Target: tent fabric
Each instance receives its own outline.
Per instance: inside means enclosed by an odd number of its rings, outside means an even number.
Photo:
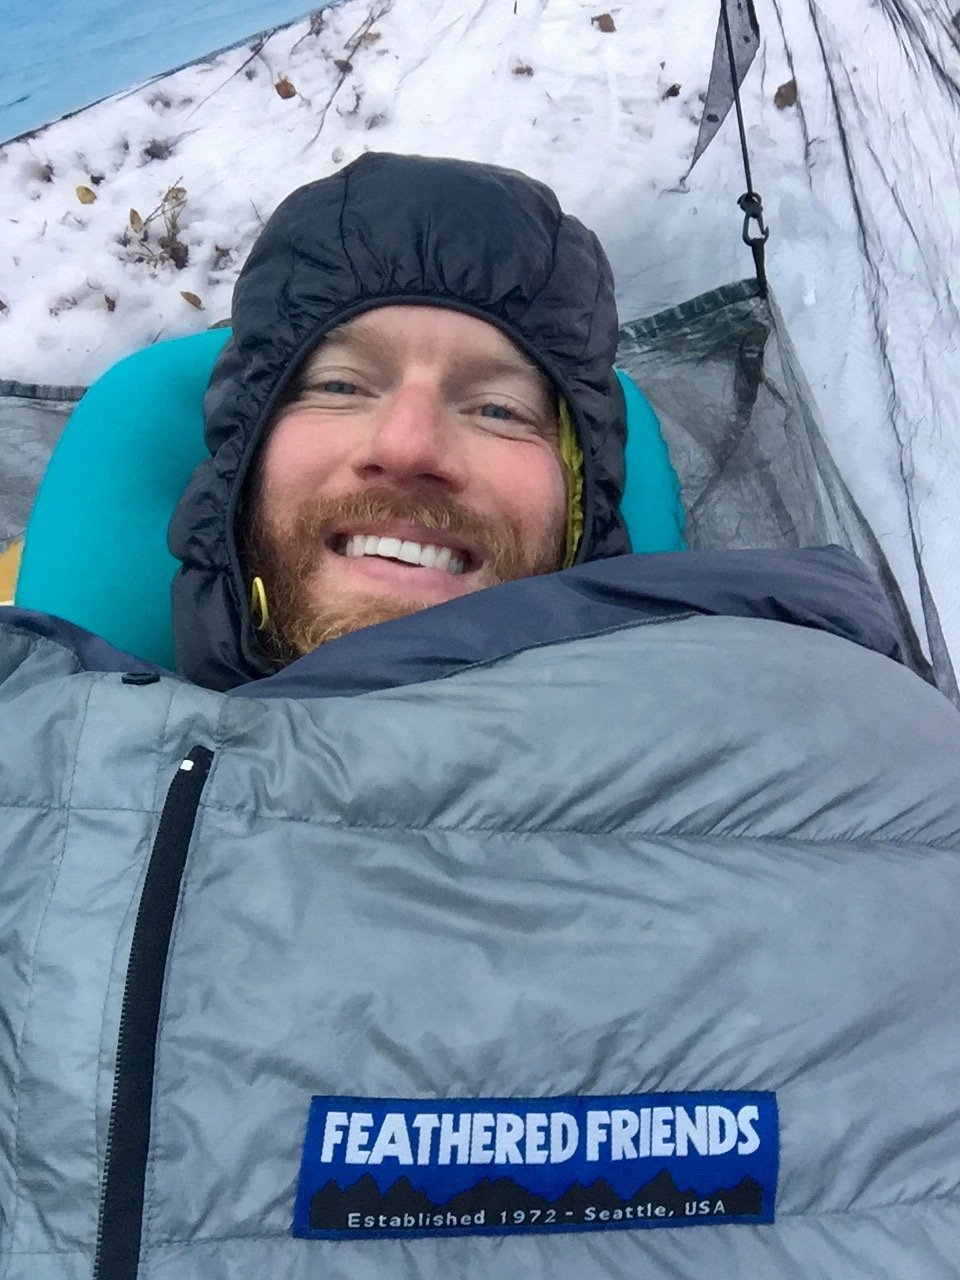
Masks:
[[[770,268],[776,282],[778,264],[803,273],[805,255],[820,256],[832,278],[816,287],[816,306],[793,293],[790,333],[809,353],[819,347],[816,366],[805,356],[804,365],[831,400],[830,442],[847,479],[867,501],[885,468],[892,492],[898,492],[901,518],[897,537],[884,528],[885,542],[900,581],[911,594],[914,618],[936,602],[954,664],[960,652],[960,577],[955,516],[960,472],[957,425],[960,420],[960,382],[955,376],[960,328],[955,269],[960,241],[956,184],[960,130],[960,35],[953,0],[887,0],[844,7],[844,20],[835,20],[836,7],[774,0],[765,32],[776,39],[778,25],[799,86],[802,133],[801,174],[812,214],[806,234],[774,225]],[[825,303],[828,298],[843,318],[839,326]],[[826,152],[836,158],[832,168],[821,163]],[[805,89],[817,82],[816,97]]]
[[[902,648],[909,665],[960,707],[956,677],[944,642],[937,609],[928,591],[924,600],[925,646],[920,642],[900,590],[878,540],[851,495],[826,444],[814,401],[804,378],[775,300],[761,291],[755,280],[745,280],[712,291],[676,307],[624,326],[618,350],[619,361],[644,388],[659,416],[665,438],[682,481],[687,519],[685,536],[690,547],[759,548],[841,545],[870,566],[882,584],[896,619]],[[915,567],[922,580],[924,568],[918,557]]]
[[[828,441],[843,474],[881,539],[918,626],[924,594],[934,598],[955,663],[960,652],[960,591],[955,516],[960,494],[960,451],[955,446],[960,386],[955,374],[960,316],[955,285],[958,244],[956,182],[960,111],[956,6],[946,0],[864,0],[832,8],[796,0],[755,0],[764,50],[744,80],[742,96],[756,187],[762,192],[770,226],[769,271],[808,376],[825,409]],[[682,24],[669,6],[627,6],[613,34],[595,39],[587,61],[573,30],[585,13],[577,4],[525,5],[510,27],[544,49],[525,91],[550,93],[551,111],[506,117],[486,91],[495,51],[489,6],[456,0],[443,30],[422,30],[405,0],[380,25],[383,39],[355,76],[365,86],[396,60],[397,76],[382,85],[392,112],[376,137],[379,145],[496,160],[541,172],[599,232],[616,267],[621,316],[644,316],[741,274],[746,260],[735,203],[744,183],[735,121],[729,115],[687,182],[677,182],[694,148],[717,26],[718,0],[687,6]],[[178,290],[116,265],[113,237],[66,222],[59,184],[36,180],[22,196],[4,279],[6,353],[0,373],[27,381],[88,381],[126,350],[207,322],[186,312]],[[276,135],[277,161],[264,165],[249,149],[233,157],[230,182],[218,181],[227,119],[248,120],[245,75],[238,73],[188,122],[171,107],[169,129],[184,131],[176,159],[142,170],[135,167],[151,132],[131,133],[133,154],[123,179],[187,180],[210,253],[222,227],[236,228],[238,262],[259,228],[252,209],[267,213],[283,190],[276,176],[297,169],[312,132]],[[61,175],[71,173],[84,134],[118,143],[130,128],[131,99],[46,130],[41,147]],[[123,320],[81,293],[78,307],[58,313],[63,284],[56,261],[72,263],[70,275],[134,291]],[[353,118],[330,109],[325,128],[328,151],[307,153],[322,169],[371,141]],[[203,298],[209,316],[226,315],[230,271],[218,280],[182,279]],[[9,147],[10,176],[34,172],[28,143]],[[420,118],[421,97],[436,82],[449,111]],[[197,91],[196,78],[180,76],[163,85],[175,101]],[[301,40],[296,88],[311,93]],[[666,60],[663,89],[679,96],[660,100],[657,57]],[[104,212],[112,180],[99,188],[95,211]],[[223,65],[225,78],[249,56],[245,51]],[[272,115],[262,115],[259,136],[277,128]],[[272,52],[282,57],[288,45],[274,39]],[[152,131],[153,108],[140,104]],[[918,559],[930,586],[917,581]],[[126,200],[112,222],[125,222]]]
[[[146,0],[87,0],[80,6],[72,0],[48,0],[43,6],[16,4],[4,9],[3,94],[0,103],[0,140],[12,139],[43,127],[51,120],[73,113],[106,96],[169,73],[172,69],[257,38],[268,27],[289,22],[329,6],[329,0],[314,0],[312,7],[301,0],[258,0],[254,7],[246,0],[175,0],[160,7]]]
[[[923,614],[913,558],[921,558],[956,663],[960,652],[960,589],[954,514],[960,502],[960,384],[954,375],[960,329],[955,268],[960,237],[956,201],[960,100],[957,27],[953,0],[864,0],[833,7],[796,0],[756,0],[763,50],[744,80],[742,97],[754,175],[772,229],[768,268],[812,384],[829,410],[828,439],[842,472],[882,540],[916,621]],[[596,228],[615,263],[622,315],[633,318],[665,307],[743,273],[736,198],[744,186],[736,123],[729,115],[686,183],[678,180],[694,150],[717,28],[718,0],[686,6],[682,23],[671,6],[626,6],[613,34],[579,43],[575,27],[589,18],[572,0],[541,7],[524,3],[506,24],[529,49],[535,75],[521,84],[534,97],[549,91],[550,111],[516,112],[512,93],[485,95],[492,71],[509,61],[489,5],[452,0],[448,22],[435,32],[417,21],[409,0],[400,0],[381,24],[382,42],[355,66],[357,84],[380,89],[390,117],[378,126],[377,145],[496,160],[541,173]],[[370,143],[361,121],[330,108],[321,149],[312,144],[313,118],[288,136],[271,113],[249,114],[277,96],[268,82],[261,100],[240,67],[250,53],[240,50],[209,78],[223,88],[194,115],[209,62],[167,81],[169,132],[183,138],[174,159],[141,168],[140,150],[153,136],[152,90],[47,129],[41,141],[8,147],[9,255],[3,274],[4,375],[27,381],[89,381],[115,358],[155,337],[202,326],[164,273],[157,279],[117,263],[114,238],[95,222],[118,185],[124,200],[109,216],[111,234],[126,221],[128,183],[186,181],[197,219],[193,256],[181,285],[201,293],[210,316],[225,315],[232,278],[193,274],[228,226],[239,263],[260,226],[253,210],[266,214],[284,190],[276,175],[301,171],[302,154],[323,169]],[[86,137],[117,147],[128,134],[132,150],[120,182],[100,185],[86,231],[63,213],[73,179],[89,181],[76,158]],[[297,41],[294,82],[308,96],[327,82],[309,79],[303,37],[291,31],[289,42],[276,37],[267,53],[280,60]],[[114,296],[120,282],[131,306],[113,317],[86,285],[88,278]],[[224,152],[236,139],[223,125],[258,118],[240,154]],[[277,152],[266,165],[251,146],[275,130]],[[344,38],[364,12],[357,0],[342,9]],[[50,160],[58,181],[37,177],[37,163]],[[60,311],[61,294],[78,297],[77,307]],[[446,111],[429,112],[433,85]],[[129,131],[135,105],[144,117],[139,131]]]
[[[734,81],[738,91],[755,59],[759,44],[759,28],[753,0],[721,0],[722,8],[716,36],[709,83],[703,107],[699,132],[688,175],[718,132],[734,101]],[[731,75],[727,38],[727,24],[734,53],[734,74]]]
[[[825,435],[849,484],[870,513],[937,670],[949,668],[948,644],[956,650],[958,607],[954,506],[960,472],[953,440],[959,412],[956,368],[958,319],[954,269],[958,240],[955,192],[957,122],[960,117],[957,24],[946,1],[884,0],[829,13],[818,6],[758,0],[765,55],[746,79],[744,104],[758,187],[765,193],[774,234],[770,246],[770,270],[811,380],[832,399]],[[743,181],[732,120],[699,165],[690,189],[651,182],[653,209],[640,186],[630,187],[631,215],[622,238],[644,235],[643,271],[631,270],[629,255],[619,287],[629,315],[643,314],[645,298],[682,299],[713,278],[733,275],[728,265],[741,250],[727,214]],[[730,105],[730,80],[718,38],[702,118],[725,115]],[[798,101],[786,111],[774,103],[772,75],[781,64],[789,68]],[[752,5],[738,0],[727,5],[734,27],[743,18],[752,27]],[[832,309],[844,308],[843,342],[836,342]],[[896,86],[888,102],[875,88],[880,82]],[[709,172],[710,202],[696,188]],[[624,258],[615,232],[610,239],[615,258]],[[701,246],[689,245],[694,216]],[[9,417],[9,405],[0,404],[0,431]],[[37,478],[25,472],[22,480],[27,493]],[[708,39],[718,29],[712,4]],[[438,43],[436,58],[446,57],[448,46]]]

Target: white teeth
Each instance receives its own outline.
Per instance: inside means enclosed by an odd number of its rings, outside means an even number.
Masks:
[[[421,545],[412,541],[402,541],[396,554],[398,559],[404,562],[417,565],[421,563]]]
[[[373,556],[392,559],[413,565],[438,568],[454,576],[459,576],[465,572],[465,558],[448,548],[390,537],[358,534],[347,538],[343,546],[342,554],[347,557]]]

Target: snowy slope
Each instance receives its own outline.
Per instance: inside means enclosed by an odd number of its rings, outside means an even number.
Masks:
[[[0,213],[8,255],[0,263],[0,376],[34,382],[85,383],[131,348],[205,327],[228,316],[231,283],[262,221],[289,189],[347,163],[365,148],[455,155],[516,166],[550,182],[566,207],[598,231],[614,264],[623,319],[635,318],[752,271],[735,200],[745,187],[732,117],[682,188],[708,79],[717,11],[713,0],[653,0],[604,8],[594,0],[392,0],[350,0],[336,10],[62,121],[30,140],[0,149]],[[958,312],[960,59],[945,0],[855,0],[822,8],[812,0],[757,0],[763,45],[743,94],[755,179],[770,221],[769,274],[825,417],[828,437],[847,480],[875,526],[913,608],[918,602],[912,551],[920,546],[954,661],[960,663],[960,571],[956,567],[960,502],[960,316]],[[796,78],[797,101],[776,90]]]

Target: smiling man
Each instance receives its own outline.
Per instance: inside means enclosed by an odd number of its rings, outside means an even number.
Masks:
[[[234,290],[233,325],[205,395],[207,452],[172,516],[177,672],[159,669],[58,618],[0,608],[0,1272],[5,1280],[514,1280],[613,1280],[955,1278],[960,1247],[959,1105],[960,723],[951,704],[900,663],[896,630],[877,583],[841,548],[631,555],[623,516],[625,405],[613,368],[618,330],[610,268],[597,240],[544,186],[516,172],[452,160],[370,155],[283,200],[255,244]]]
[[[618,331],[612,274],[598,237],[559,207],[550,189],[517,172],[454,160],[367,154],[341,172],[296,190],[280,204],[256,242],[236,284],[231,336],[214,371],[205,403],[210,460],[198,469],[173,518],[169,544],[183,566],[173,586],[177,665],[192,681],[221,690],[266,676],[333,639],[504,583],[628,552],[629,541],[619,506],[624,477],[625,403],[613,368]]]
[[[244,535],[244,560],[252,572],[261,626],[278,658],[297,657],[340,635],[501,582],[560,569],[565,553],[567,503],[556,397],[543,374],[508,338],[487,321],[448,309],[399,305],[374,309],[333,330],[307,360],[271,424],[252,481]]]

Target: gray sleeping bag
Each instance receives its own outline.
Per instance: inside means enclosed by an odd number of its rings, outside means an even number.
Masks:
[[[11,611],[0,633],[0,1275],[5,1280],[483,1280],[681,1280],[883,1277],[954,1280],[960,1269],[960,720],[946,699],[888,655],[863,621],[879,597],[844,552],[813,552],[737,561],[738,599],[714,559],[715,603],[680,599],[699,556],[627,558],[498,588],[337,641],[273,678],[224,695],[145,669],[70,627]],[[547,607],[560,588],[581,600],[578,612]],[[799,596],[818,587],[830,604],[819,617]],[[841,577],[863,608],[835,605]]]

